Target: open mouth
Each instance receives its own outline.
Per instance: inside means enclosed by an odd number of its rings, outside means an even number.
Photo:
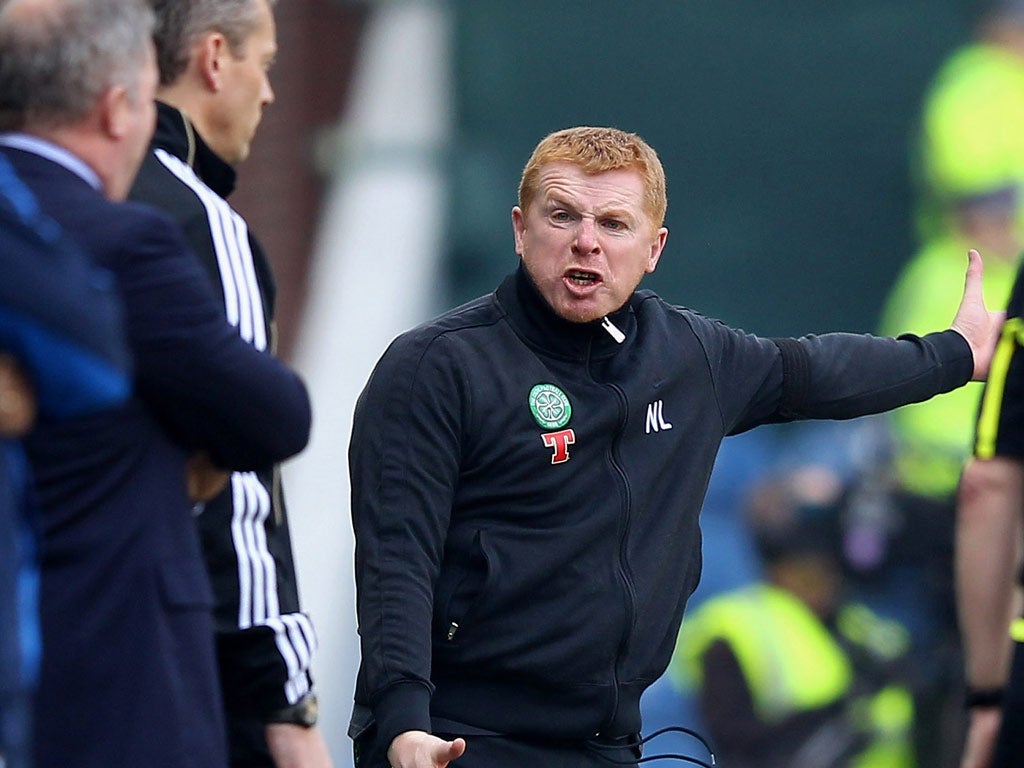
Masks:
[[[599,276],[595,273],[576,270],[571,270],[566,273],[566,279],[575,285],[582,286],[588,286],[596,284],[599,280]]]

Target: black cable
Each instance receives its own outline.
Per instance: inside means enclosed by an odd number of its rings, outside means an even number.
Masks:
[[[675,760],[689,763],[706,768],[715,768],[716,762],[714,753],[705,738],[694,730],[680,726],[668,726],[655,731],[647,736],[639,739],[626,736],[620,744],[608,744],[592,741],[586,741],[587,747],[596,753],[601,759],[616,765],[629,765],[649,762],[656,760]],[[602,750],[612,750],[641,747],[662,735],[670,732],[683,733],[699,741],[708,753],[710,763],[694,757],[672,753],[657,754],[632,760],[620,760],[606,754],[601,754]]]

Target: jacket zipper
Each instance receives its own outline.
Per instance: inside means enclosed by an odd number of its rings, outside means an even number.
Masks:
[[[620,424],[619,433],[613,441],[611,449],[610,463],[620,478],[622,486],[622,511],[619,546],[619,561],[617,569],[623,584],[626,619],[617,654],[612,667],[613,697],[611,712],[605,722],[606,726],[614,721],[617,714],[619,695],[619,666],[627,651],[632,634],[636,611],[636,595],[628,564],[628,536],[630,524],[631,494],[627,475],[618,457],[617,447],[620,443],[625,427],[628,410],[626,397],[621,388],[614,384],[609,384],[616,396],[620,409]]]

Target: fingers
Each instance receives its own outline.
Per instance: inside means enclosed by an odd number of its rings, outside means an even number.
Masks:
[[[447,741],[423,731],[405,731],[394,738],[388,751],[388,758],[392,768],[446,768],[450,762],[462,756],[466,749],[465,739],[457,738],[451,741]]]
[[[975,293],[980,297],[981,293],[983,276],[983,262],[980,253],[974,249],[969,249],[968,254],[969,261],[965,281],[965,294],[969,292]]]
[[[4,354],[0,356],[0,437],[17,438],[24,435],[30,430],[36,419],[37,407],[34,392],[28,378],[12,356]]]
[[[961,334],[970,346],[974,358],[975,368],[972,376],[972,380],[985,380],[988,370],[999,334],[1002,318],[1001,313],[989,311],[985,305],[982,287],[983,279],[983,262],[978,250],[972,249],[968,253],[969,261],[965,279],[963,296],[951,328]]]
[[[213,464],[205,453],[199,452],[190,457],[186,466],[186,482],[189,498],[194,502],[205,502],[211,500],[221,492],[230,478],[230,472],[220,469]]]
[[[458,738],[452,741],[442,742],[438,749],[437,760],[437,765],[442,766],[447,765],[447,763],[460,757],[464,754],[466,747],[466,741],[462,738]]]

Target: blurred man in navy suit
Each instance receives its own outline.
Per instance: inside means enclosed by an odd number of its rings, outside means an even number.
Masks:
[[[228,471],[257,468],[297,454],[307,443],[312,416],[303,382],[281,362],[250,347],[228,325],[198,261],[171,220],[151,208],[124,202],[154,128],[157,71],[152,44],[153,14],[143,0],[11,0],[0,7],[0,149],[41,205],[96,263],[112,272],[124,307],[124,323],[134,364],[134,397],[119,408],[57,424],[40,425],[26,440],[42,527],[40,619],[44,647],[36,707],[35,761],[39,768],[132,766],[224,768],[226,756],[212,632],[211,593],[191,515],[203,509],[194,503],[220,489]]]
[[[122,405],[130,394],[129,358],[121,324],[120,301],[111,275],[93,266],[81,251],[66,238],[54,221],[40,214],[36,200],[5,161],[0,163],[0,410],[0,628],[0,737],[0,762],[8,768],[24,768],[30,764],[31,698],[38,672],[40,649],[37,615],[38,581],[36,523],[31,502],[29,470],[20,441],[38,419],[51,422]]]

